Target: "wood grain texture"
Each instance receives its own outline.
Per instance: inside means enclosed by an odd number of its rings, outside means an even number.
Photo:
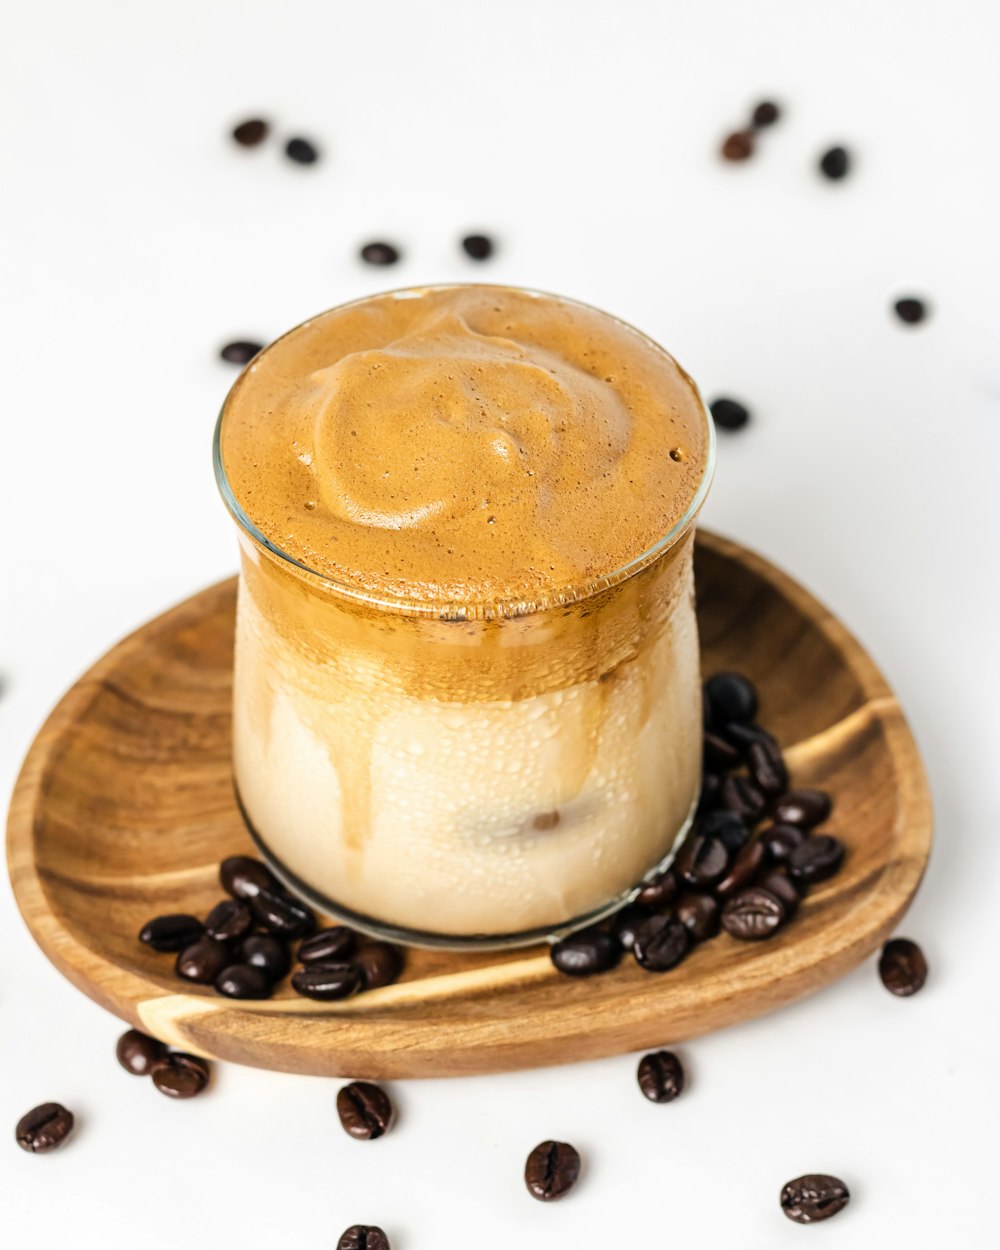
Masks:
[[[761,688],[763,719],[785,748],[796,783],[830,789],[837,802],[829,827],[850,849],[842,874],[812,892],[793,923],[771,943],[741,944],[725,935],[704,945],[668,975],[649,975],[629,960],[613,973],[583,981],[556,974],[544,949],[474,955],[412,950],[401,982],[341,1003],[310,1003],[286,988],[269,1002],[236,1003],[172,977],[172,959],[141,947],[135,935],[148,917],[170,911],[206,912],[219,896],[216,867],[223,856],[252,849],[231,794],[229,734],[235,579],[194,596],[118,644],[72,687],[50,716],[28,753],[11,803],[8,831],[8,864],[21,913],[42,949],[71,982],[121,1018],[169,1042],[214,1058],[287,1071],[375,1078],[457,1075],[556,1063],[677,1042],[766,1012],[833,981],[865,957],[891,932],[918,887],[931,847],[931,803],[919,754],[896,700],[871,659],[837,619],[789,577],[735,543],[701,532],[695,557],[704,672],[733,668],[747,672]]]

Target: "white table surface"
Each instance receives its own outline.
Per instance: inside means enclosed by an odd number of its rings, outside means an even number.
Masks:
[[[397,1250],[634,1246],[849,1247],[988,1245],[996,1202],[998,798],[997,548],[1000,453],[996,6],[953,0],[613,3],[260,3],[41,0],[8,7],[0,51],[3,384],[0,507],[6,553],[0,591],[0,784],[7,793],[32,735],[61,691],[112,642],[170,604],[234,569],[234,533],[214,490],[208,450],[215,413],[236,372],[215,356],[229,337],[270,337],[317,310],[389,285],[467,279],[521,282],[590,300],[636,323],[672,349],[707,391],[745,398],[756,414],[752,429],[723,439],[707,523],[760,549],[832,603],[873,652],[901,697],[926,756],[938,813],[931,873],[902,929],[923,943],[933,970],[925,993],[905,1002],[885,993],[870,961],[829,990],[769,1017],[683,1046],[692,1087],[674,1106],[648,1105],[634,1086],[635,1056],[495,1078],[395,1083],[399,1130],[371,1145],[348,1140],[334,1117],[335,1082],[225,1067],[210,1095],[175,1105],[119,1069],[112,1055],[120,1024],[68,985],[33,946],[5,885],[0,899],[0,1239],[5,1244],[215,1250],[219,1245],[332,1247],[348,1223],[380,1222]],[[849,1211],[815,1231],[788,1224],[776,1207],[781,1183],[811,1169],[841,1174],[855,1194]],[[547,1209],[525,1195],[521,1171],[527,1150],[550,1135],[579,1145],[587,1172],[571,1199]],[[11,1136],[20,1113],[49,1098],[65,1101],[80,1117],[73,1143],[47,1158],[20,1153]],[[788,106],[751,165],[727,168],[714,156],[719,137],[764,93]],[[321,166],[288,164],[277,145],[240,152],[226,138],[232,123],[259,112],[323,145]],[[856,175],[836,186],[815,176],[817,153],[840,140],[856,154]],[[400,242],[406,260],[386,273],[359,264],[356,246],[379,236]],[[482,268],[459,255],[456,238],[474,227],[497,233],[503,250]],[[892,298],[926,294],[935,314],[922,328],[902,328],[887,311]]]

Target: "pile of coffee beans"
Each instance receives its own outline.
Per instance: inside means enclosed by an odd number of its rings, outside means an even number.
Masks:
[[[179,1100],[195,1097],[208,1087],[211,1076],[211,1067],[208,1061],[198,1056],[169,1048],[156,1039],[136,1029],[130,1029],[119,1038],[116,1049],[116,1056],[120,1065],[132,1075],[150,1077],[158,1091],[168,1097]]]
[[[399,949],[382,941],[361,942],[355,932],[342,924],[317,931],[313,911],[288,891],[262,861],[238,854],[222,861],[219,871],[220,883],[227,894],[203,919],[184,913],[159,916],[146,923],[139,933],[139,940],[159,952],[176,954],[175,971],[179,979],[214,987],[221,996],[249,1000],[269,998],[291,969],[293,947],[299,942],[296,957],[303,967],[292,975],[292,989],[307,997],[327,1001],[390,984],[399,976],[404,962]]]
[[[807,889],[832,877],[842,865],[846,850],[840,839],[816,830],[831,815],[832,801],[824,791],[791,788],[788,770],[776,739],[757,723],[759,697],[751,681],[739,673],[719,673],[706,680],[703,693],[704,775],[696,817],[670,868],[639,887],[632,902],[604,925],[570,935],[550,948],[554,966],[568,976],[587,976],[613,969],[627,951],[646,972],[665,972],[678,965],[695,946],[718,935],[720,929],[739,941],[761,941],[775,936],[794,915]]]

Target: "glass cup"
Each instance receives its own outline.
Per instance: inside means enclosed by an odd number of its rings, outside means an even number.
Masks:
[[[240,507],[226,477],[221,448],[225,407],[216,428],[214,458],[219,489],[239,528],[241,556],[234,678],[233,777],[245,821],[263,857],[290,888],[321,910],[369,934],[418,945],[458,948],[514,946],[557,936],[600,919],[626,902],[642,880],[664,867],[691,822],[700,789],[702,748],[700,674],[692,563],[695,521],[711,481],[715,442],[708,416],[706,466],[697,491],[679,522],[643,554],[606,576],[539,602],[483,605],[376,598],[317,574],[275,546]]]

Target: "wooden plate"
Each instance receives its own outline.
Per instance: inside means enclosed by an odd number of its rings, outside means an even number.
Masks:
[[[9,865],[18,905],[41,948],[70,981],[117,1015],[172,1044],[216,1058],[285,1071],[374,1078],[454,1075],[550,1064],[673,1043],[762,1013],[830,983],[870,953],[895,926],[919,885],[931,844],[932,809],[921,760],[897,701],[864,649],[832,615],[788,576],[733,542],[702,532],[696,550],[698,606],[705,672],[737,667],[760,686],[763,718],[785,748],[795,782],[828,788],[837,801],[830,827],[850,848],[842,874],[812,892],[793,923],[770,943],[742,944],[724,935],[704,945],[670,974],[650,975],[629,960],[607,975],[575,981],[556,974],[543,948],[488,955],[413,951],[401,982],[340,1003],[312,1003],[287,989],[269,1002],[238,1003],[174,979],[171,958],[139,945],[135,935],[149,916],[174,911],[204,912],[218,899],[217,864],[224,855],[252,849],[236,808],[230,782],[230,699],[235,580],[223,582],[182,603],[114,647],[62,698],[29,751],[12,800],[8,834]]]

